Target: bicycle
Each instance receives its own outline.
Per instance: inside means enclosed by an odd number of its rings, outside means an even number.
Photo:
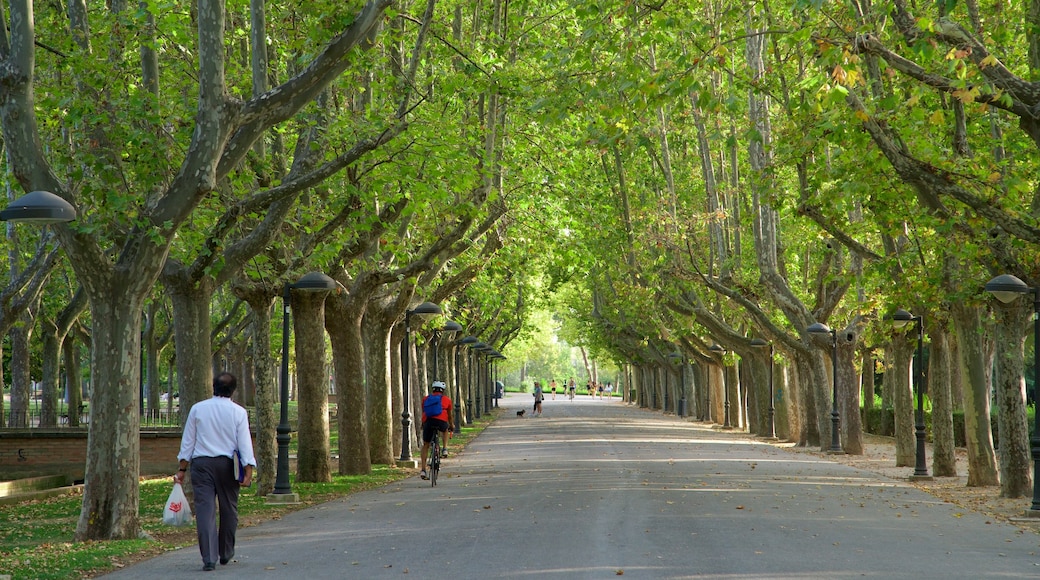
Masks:
[[[429,478],[431,482],[431,486],[436,486],[441,460],[441,448],[439,440],[440,435],[440,431],[434,431],[434,435],[431,442],[430,451]]]

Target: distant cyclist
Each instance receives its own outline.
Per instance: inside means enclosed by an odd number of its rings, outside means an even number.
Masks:
[[[422,432],[423,446],[421,452],[421,470],[420,477],[425,480],[429,477],[425,468],[431,442],[436,432],[441,432],[443,435],[441,441],[443,448],[447,441],[447,431],[452,430],[452,401],[444,394],[445,388],[445,383],[441,381],[433,381],[430,394],[424,397],[422,406],[423,410],[421,419],[423,428]],[[439,413],[436,406],[439,402]]]

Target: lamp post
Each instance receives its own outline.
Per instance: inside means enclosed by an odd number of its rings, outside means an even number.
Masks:
[[[494,361],[501,354],[493,348],[489,347],[489,349],[485,352],[486,356],[486,363],[484,401],[484,413],[490,413],[492,406],[492,391],[494,387],[493,380]]]
[[[310,272],[299,279],[295,284],[284,284],[282,298],[283,304],[282,346],[280,397],[280,420],[276,430],[276,438],[278,450],[276,469],[276,478],[273,492],[267,496],[267,501],[274,503],[299,503],[299,495],[292,492],[289,476],[289,446],[291,439],[291,429],[288,416],[289,384],[289,341],[290,329],[289,320],[291,293],[292,289],[307,292],[318,292],[335,290],[338,286],[333,279],[321,272]]]
[[[461,433],[461,423],[462,395],[459,358],[460,346],[468,346],[476,343],[479,340],[472,336],[466,336],[455,343],[456,346],[455,353],[456,389],[454,425],[456,432]],[[468,376],[469,369],[466,371]]]
[[[680,396],[677,409],[677,416],[681,418],[686,416],[686,410],[687,404],[686,395],[685,372],[686,363],[685,354],[677,351],[667,355],[669,359],[678,360],[680,364]]]
[[[496,373],[496,398],[495,407],[499,407],[499,401],[504,394],[504,384],[500,378],[501,372],[501,368],[497,366]],[[500,354],[498,359],[501,361],[507,360],[508,357]],[[500,382],[502,385],[502,390],[500,391],[497,389]]]
[[[732,428],[730,416],[730,404],[728,384],[728,375],[726,370],[725,362],[723,358],[722,371],[723,369],[724,387],[724,423],[723,428],[730,429]],[[718,344],[714,344],[709,347],[709,350],[720,353],[720,357],[724,357],[725,353],[727,352],[725,348]]]
[[[483,395],[482,377],[483,367],[480,358],[490,347],[487,343],[482,342],[478,342],[470,345],[471,350],[476,358],[477,364],[474,369],[475,388],[471,387],[470,394],[470,401],[474,416],[479,417],[483,416]]]
[[[776,440],[775,425],[774,386],[773,380],[774,366],[773,357],[774,359],[774,348],[772,343],[760,338],[755,338],[750,341],[750,346],[757,348],[761,348],[767,346],[769,347],[769,363],[768,386],[769,396],[768,419],[767,423],[768,427],[766,438],[772,440]]]
[[[1032,293],[1034,298],[1034,393],[1034,407],[1040,403],[1040,291],[1036,288],[1029,286],[1016,276],[1004,274],[991,279],[985,286],[985,290],[991,293],[1003,303],[1009,303],[1016,299],[1021,294]],[[1034,413],[1034,429],[1030,438],[1031,448],[1031,456],[1034,464],[1033,481],[1033,495],[1031,507],[1025,511],[1025,517],[1040,518],[1040,407],[1035,407],[1038,411]]]
[[[433,330],[433,338],[432,342],[433,350],[433,360],[434,358],[433,371],[434,379],[436,380],[439,374],[438,358],[439,344],[439,333],[444,332],[456,332],[462,330],[462,326],[458,323],[451,320],[445,322],[443,327]]]
[[[410,369],[410,319],[412,315],[417,315],[423,318],[442,314],[441,306],[431,302],[423,302],[414,309],[405,311],[405,336],[402,346],[402,396],[403,394],[401,419],[402,425],[402,441],[400,461],[405,462],[412,460],[410,449],[411,443],[410,422],[410,414],[409,410],[411,406],[409,387]]]
[[[464,338],[462,341],[468,347],[467,352],[468,361],[467,370],[467,394],[466,403],[467,407],[466,420],[467,425],[471,425],[474,417],[474,399],[476,368],[474,362],[474,357],[475,347],[480,341],[475,337],[471,335]]]
[[[923,405],[922,380],[923,346],[923,317],[914,315],[903,309],[897,309],[890,318],[896,328],[903,328],[910,322],[916,322],[917,334],[917,348],[913,363],[914,367],[913,378],[917,401],[915,420],[916,453],[915,464],[915,470],[910,480],[932,480],[927,468],[925,444],[926,438]]]
[[[814,322],[805,330],[812,334],[830,334],[832,342],[832,404],[831,419],[832,423],[831,436],[831,445],[827,452],[839,454],[844,453],[840,443],[839,429],[840,417],[838,409],[837,386],[837,346],[836,331],[824,324],[818,322]]]

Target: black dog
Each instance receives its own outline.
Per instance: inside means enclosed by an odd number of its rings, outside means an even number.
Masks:
[[[523,418],[525,416],[526,410],[527,409],[521,409],[516,412],[516,416],[519,417]]]

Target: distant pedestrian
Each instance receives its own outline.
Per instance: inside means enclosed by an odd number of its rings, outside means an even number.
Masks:
[[[569,397],[571,401],[575,398],[576,390],[576,386],[575,382],[573,378],[569,378],[567,385],[568,385]]]
[[[552,379],[550,383],[552,398],[554,401],[556,398],[557,388],[557,384],[555,380],[556,379]]]
[[[533,417],[541,416],[542,412],[542,404],[544,396],[541,384],[537,380],[534,384],[534,400]]]
[[[174,476],[175,483],[181,483],[190,466],[192,487],[194,492],[198,544],[206,572],[214,570],[218,558],[221,565],[229,563],[234,555],[238,517],[237,504],[241,486],[250,486],[256,464],[246,410],[230,399],[237,386],[235,376],[223,371],[213,379],[213,397],[196,403],[191,407],[184,427],[179,455],[179,470]],[[237,453],[244,468],[244,478],[239,481],[233,458]],[[216,521],[219,509],[219,531]]]

